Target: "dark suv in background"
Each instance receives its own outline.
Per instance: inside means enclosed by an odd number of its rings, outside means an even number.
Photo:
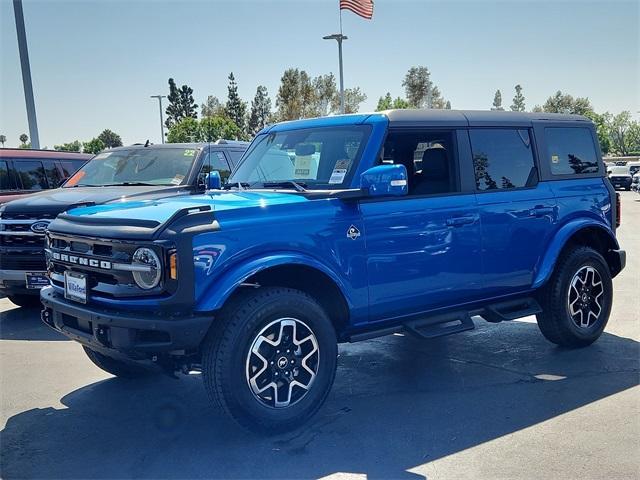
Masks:
[[[13,303],[22,306],[37,305],[39,289],[49,284],[44,252],[44,234],[50,221],[60,213],[70,208],[82,205],[93,205],[128,199],[139,201],[202,192],[206,189],[206,176],[210,170],[217,171],[223,181],[227,179],[232,169],[247,148],[248,143],[222,140],[215,143],[193,143],[120,147],[104,151],[85,164],[58,189],[38,193],[7,203],[0,207],[0,293],[8,296]]]
[[[23,195],[47,189],[57,188],[86,162],[93,155],[76,153],[44,150],[18,149],[0,149],[0,205]]]

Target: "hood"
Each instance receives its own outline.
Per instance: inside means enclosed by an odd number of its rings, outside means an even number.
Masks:
[[[146,239],[155,238],[169,226],[174,229],[177,223],[183,223],[187,217],[191,217],[192,226],[198,225],[216,227],[215,212],[240,209],[261,208],[277,205],[309,202],[305,196],[292,192],[254,190],[248,191],[219,192],[153,200],[138,199],[101,205],[77,207],[62,214],[49,225],[49,230],[53,232],[95,236],[106,238],[115,238]]]
[[[81,187],[59,188],[22,196],[3,205],[7,213],[44,213],[56,215],[69,209],[75,205],[88,204],[101,204],[113,201],[121,202],[130,199],[151,199],[186,194],[190,193],[190,186],[121,186],[117,187]]]

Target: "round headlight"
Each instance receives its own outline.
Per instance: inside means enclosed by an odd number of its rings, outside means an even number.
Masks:
[[[157,286],[160,282],[162,271],[160,259],[152,249],[143,247],[137,249],[134,253],[132,260],[133,272],[133,277],[136,284],[143,289],[151,289]],[[137,269],[134,267],[145,267]]]

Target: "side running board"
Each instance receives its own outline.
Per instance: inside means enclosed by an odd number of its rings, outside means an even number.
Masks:
[[[408,322],[404,323],[404,329],[408,332],[422,338],[434,338],[473,329],[476,328],[468,312],[450,312],[450,313],[421,318]]]
[[[541,312],[542,308],[534,298],[527,297],[522,299],[514,300],[492,304],[484,308],[480,315],[488,322],[495,323],[512,320],[536,314]]]

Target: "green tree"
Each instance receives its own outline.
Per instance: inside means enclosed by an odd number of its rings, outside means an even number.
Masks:
[[[204,117],[220,116],[225,116],[226,114],[224,106],[217,97],[213,96],[208,96],[206,102],[201,105],[201,115],[204,119]]]
[[[392,109],[393,103],[393,101],[390,92],[387,92],[385,96],[383,96],[379,97],[378,103],[376,107],[376,111],[382,111]]]
[[[406,98],[410,108],[445,108],[446,103],[441,94],[440,90],[435,86],[430,77],[430,73],[427,67],[423,66],[414,66],[409,69],[401,85],[405,88]]]
[[[629,130],[632,129],[633,122],[632,121],[630,111],[624,111],[616,115],[607,117],[606,119],[609,135],[611,142],[611,147],[614,152],[622,156],[628,155],[633,148],[633,146],[628,135]]]
[[[241,131],[245,131],[246,127],[245,128],[247,104],[239,97],[237,84],[232,71],[228,76],[229,81],[228,90],[228,98],[225,107],[226,114],[238,127]]]
[[[105,144],[100,138],[94,138],[89,141],[83,144],[83,152],[85,153],[96,154],[100,152],[105,149]]]
[[[76,140],[75,141],[58,145],[54,145],[54,150],[58,151],[75,152],[80,152],[82,148],[82,144],[80,141]]]
[[[502,96],[500,90],[498,89],[495,93],[493,102],[491,110],[498,111],[503,111],[504,109],[502,106]]]
[[[250,114],[247,127],[247,132],[250,136],[254,136],[257,133],[269,122],[271,115],[271,100],[268,95],[267,88],[261,85],[256,88],[256,93],[252,102]]]
[[[345,113],[354,113],[358,112],[361,103],[367,100],[367,95],[362,92],[358,86],[354,88],[349,88],[345,89],[344,93],[345,97]],[[340,107],[340,101],[339,96],[335,97],[334,96],[332,110],[335,111],[339,111]]]
[[[277,118],[281,121],[292,120],[309,117],[313,112],[314,108],[313,102],[314,96],[314,90],[309,75],[303,70],[291,68],[286,70],[283,74],[276,98]]]
[[[6,136],[2,134],[1,136],[0,134],[0,144],[1,142],[3,149],[6,141]]]
[[[586,112],[585,115],[593,121],[595,125],[599,143],[601,151],[605,155],[609,153],[611,149],[611,142],[609,134],[608,122],[611,115],[608,111],[603,114],[598,114],[592,111],[593,112]]]
[[[28,135],[23,133],[19,137],[19,139],[21,143],[20,147],[23,148],[27,148],[22,145],[26,145],[28,141]]]
[[[526,108],[525,105],[525,98],[522,92],[523,88],[519,84],[515,86],[515,95],[513,98],[513,102],[510,108],[512,112],[515,111],[524,112]]]
[[[120,135],[114,132],[109,129],[105,129],[98,135],[97,139],[99,139],[104,145],[103,149],[106,148],[110,148],[119,147],[123,145]]]
[[[627,132],[627,138],[629,149],[629,155],[640,155],[640,123],[636,121],[631,123]]]
[[[533,111],[543,111],[549,113],[556,113],[573,114],[586,115],[590,112],[593,112],[593,109],[588,98],[580,97],[575,98],[569,94],[565,94],[558,90],[554,95],[548,98],[542,107],[536,106]]]
[[[401,97],[397,97],[393,102],[392,107],[394,109],[409,109],[410,107],[409,102]]]
[[[445,109],[450,110],[451,110],[451,105],[450,101],[447,101],[445,105]]]
[[[227,117],[219,116],[201,118],[200,124],[198,141],[214,142],[220,139],[242,139],[243,133],[234,121],[233,121]]]
[[[329,114],[330,109],[334,103],[334,99],[339,95],[337,89],[335,76],[331,73],[325,75],[321,75],[314,78],[312,82],[313,90],[313,103],[314,103],[312,115],[315,116],[325,116]]]
[[[190,117],[196,119],[197,117],[197,109],[193,95],[193,89],[186,85],[178,88],[173,78],[169,78],[169,94],[167,98],[169,103],[165,111],[167,117],[165,121],[166,128],[170,128],[175,123],[185,118]]]
[[[184,118],[177,122],[172,124],[168,131],[167,138],[167,143],[178,143],[195,142],[200,141],[201,138],[200,125],[197,119],[189,116]]]

